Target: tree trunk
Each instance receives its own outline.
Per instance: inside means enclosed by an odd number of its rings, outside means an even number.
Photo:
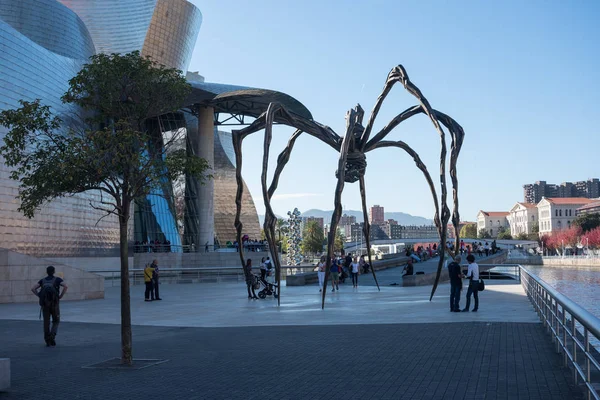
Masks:
[[[129,267],[128,262],[128,237],[127,228],[130,211],[131,202],[124,200],[122,206],[122,211],[119,217],[120,239],[121,282],[121,331],[122,351],[121,362],[128,365],[132,365],[132,341],[131,320],[130,297]]]

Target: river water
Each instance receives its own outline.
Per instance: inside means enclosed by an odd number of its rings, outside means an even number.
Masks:
[[[557,266],[548,267],[540,266],[525,266],[526,269],[539,277],[558,291],[580,305],[598,318],[600,318],[600,267],[581,267],[578,269],[572,269],[572,267],[566,267],[562,268]]]

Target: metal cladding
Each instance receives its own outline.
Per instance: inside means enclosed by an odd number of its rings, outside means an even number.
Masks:
[[[59,99],[68,90],[68,82],[81,68],[91,55],[98,53],[123,53],[138,50],[150,55],[156,62],[186,71],[200,26],[202,13],[192,5],[184,0],[0,0],[0,110],[18,108],[20,100],[39,99],[64,118],[75,110],[67,108]],[[18,211],[18,182],[9,179],[9,170],[0,159],[0,247],[35,256],[56,256],[60,257],[79,256],[118,255],[119,237],[117,220],[111,216],[100,219],[104,214],[94,210],[88,205],[98,197],[91,193],[55,200],[38,212],[35,218],[29,220]],[[173,219],[162,226],[176,227]],[[4,128],[0,128],[0,141],[4,135]],[[152,196],[147,200],[152,203]]]
[[[137,50],[160,64],[186,73],[202,20],[201,11],[186,0],[0,0],[0,110],[19,108],[19,100],[39,100],[66,120],[79,110],[63,104],[59,98],[68,90],[68,82],[95,53],[126,53]],[[19,184],[9,178],[9,170],[0,158],[0,247],[39,257],[104,256],[117,256],[119,245],[118,224],[114,216],[106,216],[90,207],[90,202],[100,199],[98,194],[90,193],[55,200],[38,212],[35,218],[29,220],[17,211]],[[186,237],[198,231],[198,209],[193,209],[194,184],[176,187],[181,182],[168,182],[161,193],[153,193],[144,200],[136,202],[134,217],[130,220],[129,235],[131,241],[169,243],[169,251],[179,251],[194,241]],[[243,116],[256,117],[265,111],[271,102],[283,103],[292,114],[312,119],[309,111],[299,102],[286,94],[274,91],[238,86],[200,82],[188,77],[193,88],[186,105],[212,107],[215,111],[215,122],[219,124],[219,115],[228,114],[244,123]],[[235,239],[235,198],[236,180],[231,135],[215,131],[214,150],[214,236],[222,245]],[[244,184],[244,213],[242,217],[245,231],[252,239],[261,237],[258,218],[251,195]],[[156,116],[167,129],[154,129],[158,137],[170,129],[187,128],[188,140],[198,132],[181,112],[166,116]],[[6,132],[0,128],[0,142]],[[136,246],[137,251],[149,247]],[[177,193],[184,193],[182,202]],[[197,250],[204,243],[195,243]]]
[[[64,115],[72,111],[61,104],[60,97],[68,88],[68,80],[74,76],[88,57],[94,53],[94,45],[90,35],[80,18],[71,10],[54,0],[0,0],[0,109],[19,108],[19,100],[41,99],[43,103],[52,107],[53,111]],[[59,199],[46,206],[32,219],[25,218],[18,210],[18,182],[9,179],[9,170],[0,159],[0,247],[36,256],[63,256],[108,255],[118,254],[118,224],[110,216],[97,222],[102,215],[89,207],[89,202],[96,196],[92,193]],[[6,132],[0,127],[0,141]]]

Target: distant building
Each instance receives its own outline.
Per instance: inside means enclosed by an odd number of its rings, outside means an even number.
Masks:
[[[487,231],[492,237],[496,237],[498,233],[502,228],[509,229],[510,227],[508,220],[510,213],[508,212],[495,212],[479,211],[477,218],[477,234],[483,230]]]
[[[390,239],[439,239],[438,231],[435,225],[395,225],[392,232],[395,236]]]
[[[586,205],[593,203],[597,201],[584,198],[543,198],[537,205],[539,220],[539,234],[543,235],[570,228],[572,222],[576,217],[578,209]]]
[[[578,208],[576,211],[576,216],[582,215],[586,215],[600,213],[600,200],[598,200]]]
[[[350,225],[354,223],[356,223],[356,217],[351,215],[343,214],[340,218],[340,220],[339,225],[341,226]]]
[[[532,184],[527,184],[523,186],[524,190],[524,202],[529,203],[538,204],[543,197],[550,198],[570,198],[574,197],[591,198],[596,198],[600,197],[600,179],[596,178],[592,178],[585,181],[579,181],[574,183],[570,182],[564,182],[559,185],[553,184],[547,184],[546,181],[537,181]]]
[[[510,226],[510,234],[514,237],[520,234],[528,234],[533,233],[533,227],[537,224],[539,224],[538,211],[537,206],[534,204],[522,202],[518,202],[510,209],[510,215],[508,219]]]
[[[382,207],[378,205],[375,205],[370,208],[369,216],[370,222],[373,225],[379,225],[383,224],[385,220],[384,217],[384,207]]]

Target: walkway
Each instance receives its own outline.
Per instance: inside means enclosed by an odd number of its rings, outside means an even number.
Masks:
[[[341,287],[339,292],[328,293],[325,311],[320,309],[318,288],[314,286],[284,288],[281,308],[272,300],[246,300],[244,284],[218,284],[162,285],[161,291],[164,301],[148,303],[142,300],[143,286],[133,287],[134,357],[170,360],[165,363],[138,370],[85,369],[81,368],[120,355],[119,288],[108,288],[104,300],[64,302],[61,306],[63,320],[55,348],[44,348],[37,308],[33,303],[0,305],[1,356],[12,358],[13,386],[1,399],[48,399],[57,397],[96,399],[111,397],[129,399],[168,398],[189,399],[581,399],[581,392],[560,360],[519,285],[509,284],[489,285],[481,296],[479,313],[449,313],[447,302],[448,284],[442,284],[432,302],[427,301],[431,287],[383,287],[380,293],[374,286]]]

